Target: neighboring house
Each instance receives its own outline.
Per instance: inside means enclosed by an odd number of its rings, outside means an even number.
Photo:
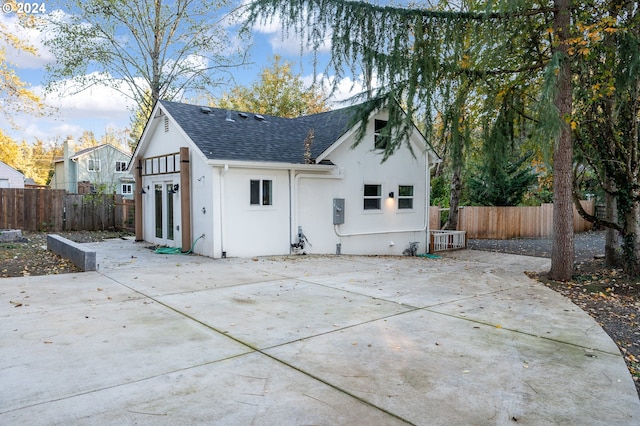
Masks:
[[[1,161],[0,162],[0,188],[24,188],[25,176],[20,172],[12,167]]]
[[[289,254],[293,252],[332,254],[380,254],[399,255],[414,242],[419,242],[419,253],[428,250],[428,203],[430,192],[430,167],[440,159],[415,127],[409,138],[413,153],[404,145],[385,162],[381,163],[384,141],[378,134],[388,117],[383,110],[371,116],[368,131],[360,144],[354,147],[356,128],[347,128],[355,111],[353,107],[292,119],[237,112],[159,100],[136,148],[130,168],[141,191],[136,192],[136,239],[183,249],[214,258]]]
[[[63,150],[64,156],[54,161],[54,173],[49,186],[53,189],[64,189],[71,193],[91,193],[100,192],[120,194],[127,198],[133,198],[134,190],[134,179],[127,169],[131,156],[110,144],[104,144],[74,152],[74,146],[72,138],[64,142]]]

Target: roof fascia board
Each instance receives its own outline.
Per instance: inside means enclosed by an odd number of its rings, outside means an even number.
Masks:
[[[167,116],[171,123],[185,139],[191,144],[194,149],[191,151],[196,151],[203,161],[207,161],[206,157],[184,130],[171,115],[162,105],[160,101],[158,101],[148,122],[137,146],[132,156],[132,159],[136,157],[142,149],[142,147],[148,144],[149,135],[153,134],[153,130],[159,126],[161,117]],[[134,162],[130,162],[130,168],[129,172],[132,173],[131,166]]]
[[[437,154],[431,145],[426,139],[413,122],[411,123],[412,131],[408,141],[421,153],[429,152],[429,157],[433,158],[432,163],[437,163],[442,161],[441,157]],[[356,130],[360,123],[356,123],[351,129],[344,134],[320,155],[315,162],[319,162],[325,159],[352,135],[356,132]],[[369,121],[383,109],[379,109],[374,111],[373,111],[367,119]],[[417,141],[413,139],[417,137]]]
[[[158,119],[167,112],[161,110],[161,104],[158,100],[150,116],[145,125],[143,132],[133,153],[132,158],[137,157],[142,148],[147,145],[148,135],[152,133],[154,129],[158,126],[160,120]],[[157,114],[160,110],[161,114]],[[130,163],[133,164],[133,161]]]

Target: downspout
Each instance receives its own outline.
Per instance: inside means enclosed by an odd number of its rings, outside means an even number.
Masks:
[[[219,192],[220,200],[220,232],[221,254],[221,258],[226,258],[226,252],[224,248],[224,189],[225,185],[224,184],[224,178],[229,169],[228,164],[225,164],[223,169],[221,169],[220,174],[220,188]]]
[[[292,182],[292,174],[293,170],[289,168],[288,173],[289,196],[289,231],[290,237],[289,242],[290,240],[289,250],[290,248],[290,254],[292,254],[293,250],[291,243],[293,240],[293,233],[292,229],[293,223],[293,216],[292,218],[293,210],[292,204],[293,202],[293,196],[292,191],[293,193]]]

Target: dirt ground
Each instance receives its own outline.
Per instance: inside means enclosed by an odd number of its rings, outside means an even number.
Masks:
[[[569,299],[594,318],[617,344],[626,361],[640,395],[640,277],[629,277],[620,270],[607,267],[602,260],[593,257],[604,252],[604,231],[577,234],[575,239],[576,259],[576,272],[571,282],[555,282],[548,279],[545,274],[530,274],[531,278],[536,279]],[[24,233],[21,241],[0,243],[0,277],[16,277],[81,272],[72,263],[46,250],[46,233]],[[550,257],[551,249],[551,241],[547,239],[517,239],[515,240],[470,240],[467,247],[474,249],[543,257]],[[57,234],[76,242],[97,242],[106,239],[123,237],[119,232],[105,231],[101,232],[62,232]]]

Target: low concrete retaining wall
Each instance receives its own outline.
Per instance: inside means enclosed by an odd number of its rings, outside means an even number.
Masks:
[[[96,271],[96,252],[90,250],[82,245],[55,234],[47,234],[47,249],[71,261],[79,268],[84,271]]]

